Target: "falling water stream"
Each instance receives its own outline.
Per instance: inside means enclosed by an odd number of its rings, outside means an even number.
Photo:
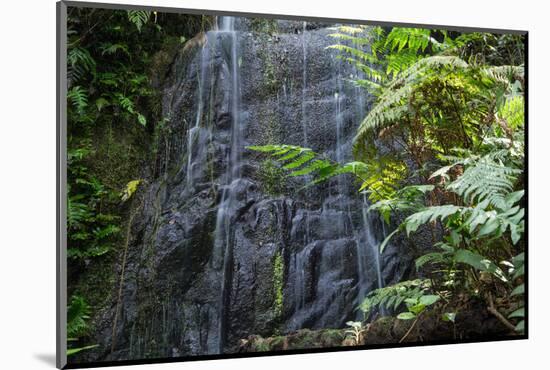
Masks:
[[[235,190],[240,180],[240,160],[242,148],[242,128],[240,124],[240,81],[238,61],[238,34],[235,30],[235,17],[223,16],[220,20],[219,32],[223,33],[223,37],[227,37],[230,44],[230,55],[227,61],[231,78],[230,102],[231,124],[230,142],[225,177],[225,184],[222,190],[222,195],[216,218],[213,264],[216,269],[221,269],[221,278],[220,300],[217,315],[218,329],[217,342],[213,352],[218,353],[223,352],[226,330],[226,310],[229,304],[229,296],[232,270],[233,240],[231,222],[234,215]]]
[[[207,74],[209,71],[209,64],[211,59],[209,46],[207,43],[201,50],[200,62],[198,74],[198,94],[196,115],[194,127],[189,128],[187,135],[187,164],[186,179],[187,183],[186,190],[191,192],[194,186],[194,181],[198,174],[196,172],[197,167],[205,160],[204,155],[205,133],[201,127],[204,111],[204,104],[206,99],[207,83]],[[196,150],[198,153],[194,154]]]
[[[347,281],[340,271],[347,268],[344,263],[344,252],[346,243],[350,238],[352,226],[352,211],[349,204],[345,204],[341,195],[349,191],[347,183],[343,177],[338,177],[333,188],[334,193],[326,199],[315,216],[308,210],[303,211],[305,230],[303,238],[304,245],[291,259],[294,275],[294,318],[290,328],[301,328],[314,310],[322,310],[341,301],[336,301]],[[241,164],[243,132],[240,116],[240,99],[239,42],[234,17],[220,17],[218,31],[221,35],[221,41],[229,51],[226,62],[231,79],[230,100],[231,124],[229,149],[227,155],[227,166],[221,192],[221,199],[217,210],[212,265],[219,272],[220,286],[220,296],[217,312],[217,340],[209,348],[209,353],[220,353],[224,350],[227,326],[227,311],[230,304],[229,297],[232,282],[234,232],[232,225],[235,216],[236,190],[242,180],[241,175]],[[363,203],[362,212],[362,235],[354,238],[357,251],[357,302],[364,297],[370,284],[368,270],[371,265],[368,260],[373,258],[376,271],[376,287],[382,287],[380,259],[378,248],[379,243],[374,231],[375,220],[367,213],[367,203]],[[344,128],[345,124],[342,106],[346,94],[341,73],[341,62],[337,61],[334,68],[335,91],[333,95],[335,140],[334,157],[337,162],[342,163],[347,159],[348,140],[345,136]],[[302,146],[308,146],[307,117],[308,94],[307,75],[307,25],[304,21],[302,36],[302,93],[301,116],[303,139]],[[324,245],[312,240],[310,234],[312,219],[317,218],[319,227],[335,230],[331,237],[336,239]],[[315,301],[308,302],[308,286],[314,276],[306,271],[311,271],[316,249],[320,249],[319,272],[320,276],[315,286]],[[201,97],[197,110],[197,117],[195,125],[189,132],[190,147],[196,131],[199,130],[203,107]],[[205,85],[203,73],[206,68],[201,68],[199,95],[202,96],[201,84]],[[362,95],[354,89],[357,104],[363,104]],[[207,49],[203,48],[201,59],[208,60]],[[356,128],[360,121],[354,116],[353,124]],[[188,171],[192,171],[191,150]],[[201,60],[201,65],[207,63]]]

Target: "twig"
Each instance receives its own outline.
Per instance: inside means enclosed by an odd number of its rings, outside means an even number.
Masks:
[[[113,322],[112,332],[111,353],[113,353],[116,345],[116,331],[119,313],[121,304],[122,296],[122,292],[124,284],[124,280],[126,265],[129,242],[131,234],[131,228],[133,223],[134,217],[143,204],[143,200],[139,207],[131,211],[127,226],[124,251],[120,276],[120,279],[117,297],[117,301],[115,309],[115,316]]]
[[[411,332],[414,327],[419,319],[421,315],[422,314],[419,314],[414,321],[411,326],[405,334],[399,341],[399,343],[402,343],[408,336]]]
[[[490,313],[491,313],[508,328],[512,331],[514,332],[516,331],[515,326],[508,321],[496,308],[493,301],[492,295],[493,294],[489,293],[489,307],[487,308]]]

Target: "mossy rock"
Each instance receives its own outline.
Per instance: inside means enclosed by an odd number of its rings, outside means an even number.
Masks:
[[[251,336],[245,340],[241,340],[240,347],[240,352],[269,351],[289,350],[296,349],[321,348],[326,348],[342,346],[345,339],[345,329],[329,329],[317,330],[303,329],[296,332],[291,333],[285,336],[278,336],[263,338],[260,336]]]

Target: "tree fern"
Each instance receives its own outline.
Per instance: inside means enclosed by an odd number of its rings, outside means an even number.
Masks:
[[[404,119],[409,112],[409,99],[415,90],[425,82],[431,81],[436,73],[440,73],[444,70],[449,73],[457,69],[463,69],[469,66],[459,58],[450,56],[433,56],[421,59],[411,66],[387,86],[382,95],[378,97],[376,104],[369,112],[358,129],[354,140],[356,145],[364,140],[366,136],[372,132],[396,123],[404,122]]]

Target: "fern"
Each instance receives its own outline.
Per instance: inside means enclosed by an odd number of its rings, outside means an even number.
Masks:
[[[459,69],[467,68],[468,64],[463,61],[459,58],[450,56],[433,56],[421,59],[411,66],[396,79],[389,84],[377,101],[376,105],[369,112],[359,127],[354,140],[356,144],[361,143],[370,133],[400,122],[404,121],[409,112],[409,99],[416,89],[418,89],[424,83],[431,81],[434,77],[434,73],[440,73],[444,70],[450,72]]]
[[[520,281],[520,284],[516,285],[510,295],[512,297],[520,299],[520,303],[515,311],[508,315],[508,318],[515,318],[519,320],[517,323],[515,328],[517,332],[523,334],[525,330],[525,323],[524,319],[525,315],[525,311],[524,290],[525,288],[523,280],[524,274],[524,268],[525,258],[524,253],[521,253],[516,256],[512,258],[512,267],[510,271],[512,276],[512,280]]]
[[[407,170],[406,166],[401,162],[389,157],[379,157],[367,163],[357,161],[341,164],[322,157],[308,148],[289,145],[266,145],[264,146],[249,146],[247,149],[264,153],[269,153],[276,160],[282,164],[282,168],[289,171],[289,176],[293,177],[309,175],[313,177],[306,186],[316,185],[338,175],[351,174],[360,180],[362,184],[359,188],[359,192],[368,191],[370,201],[378,201],[391,198],[395,192],[399,184],[406,174]]]
[[[376,57],[369,53],[356,48],[351,46],[340,44],[334,44],[336,45],[331,45],[326,48],[329,49],[333,49],[349,55],[349,59],[346,59],[352,63],[361,62],[375,63],[379,60]]]
[[[465,212],[465,207],[458,206],[452,205],[443,205],[441,206],[435,206],[426,208],[407,217],[404,222],[403,225],[407,235],[418,230],[419,227],[427,223],[432,222],[438,220],[445,221],[449,216],[459,215]]]
[[[437,41],[431,37],[432,31],[428,29],[400,27],[394,27],[387,36],[386,41],[386,46],[389,46],[390,50],[402,51],[405,48],[416,53],[421,52],[425,52],[427,47],[431,44],[440,45]]]
[[[481,70],[483,75],[493,81],[504,85],[509,88],[516,81],[524,79],[524,67],[522,66],[502,65],[504,66],[492,66],[486,67]]]
[[[86,48],[75,46],[69,47],[67,57],[68,71],[67,69],[68,79],[72,81],[79,81],[87,73],[93,72],[95,70],[96,64],[90,53]]]
[[[72,342],[77,341],[79,337],[86,335],[89,329],[88,322],[91,309],[90,307],[83,297],[77,295],[73,295],[68,305],[67,320],[67,341]],[[67,356],[72,356],[82,351],[98,347],[98,345],[89,345],[87,346],[67,349]]]
[[[367,317],[374,309],[379,308],[395,311],[408,299],[414,299],[422,297],[427,293],[431,286],[430,280],[425,279],[418,279],[414,280],[404,281],[389,286],[373,290],[368,294],[359,307],[359,308]]]
[[[499,110],[498,114],[506,123],[512,130],[516,130],[524,125],[525,113],[525,105],[523,96],[514,96],[507,99]]]
[[[82,261],[90,258],[102,256],[112,250],[112,244],[120,230],[117,224],[118,219],[116,215],[100,213],[101,200],[114,195],[95,177],[90,175],[88,169],[84,163],[91,151],[87,145],[81,148],[68,149],[68,177],[70,181],[68,189],[67,214],[68,240],[67,257],[73,261]]]
[[[88,105],[88,97],[87,93],[83,87],[79,86],[75,86],[68,91],[67,98],[72,104],[79,114],[83,114],[85,109]]]
[[[85,204],[79,201],[80,197],[76,196],[68,197],[67,202],[67,210],[68,208],[67,217],[67,223],[69,229],[75,227],[80,224],[85,220],[91,218],[91,213],[89,207]]]
[[[128,10],[127,13],[129,21],[133,23],[140,32],[141,32],[142,27],[147,23],[150,17],[150,12],[148,11],[144,11]]]
[[[130,56],[128,45],[119,43],[106,43],[101,45],[99,48],[101,50],[102,54],[103,55],[113,55],[119,53],[117,52],[121,52],[127,56]]]
[[[521,170],[508,167],[502,164],[499,164],[486,159],[479,161],[474,165],[467,168],[461,176],[447,186],[447,189],[453,191],[464,199],[469,204],[484,202],[500,209],[506,209],[505,195],[511,192],[515,181],[522,172]]]
[[[439,242],[434,245],[443,251],[439,252],[431,252],[426,254],[419,257],[415,260],[415,265],[417,269],[422,268],[425,264],[429,263],[434,264],[441,264],[439,263],[449,264],[449,263],[454,255],[455,249],[454,247],[443,242]]]
[[[406,212],[415,211],[423,207],[425,194],[432,191],[435,187],[432,185],[411,185],[402,188],[396,191],[387,199],[382,199],[373,204],[369,207],[369,211],[377,211],[383,218],[387,224],[390,224],[390,217],[392,213],[397,211],[402,213]]]
[[[247,149],[259,152],[271,154],[274,159],[283,164],[283,169],[289,170],[289,176],[293,177],[314,174],[316,176],[310,184],[311,185],[324,181],[338,174],[339,166],[335,163],[328,159],[323,158],[318,154],[314,152],[310,149],[291,145],[266,145],[264,146],[249,146]]]
[[[134,105],[134,104],[131,99],[130,99],[126,96],[120,93],[115,94],[116,98],[117,96],[118,102],[123,109],[132,114],[135,114]]]
[[[479,159],[471,158],[467,160],[457,159],[453,165],[444,167],[434,173],[431,177],[445,176],[448,170],[458,163],[464,163],[467,167],[462,175],[447,185],[446,189],[455,193],[466,201],[467,206],[459,206],[450,204],[438,206],[426,207],[407,217],[396,231],[388,235],[380,247],[382,251],[389,241],[399,230],[403,230],[409,235],[423,225],[431,222],[438,221],[460,222],[464,225],[458,231],[465,230],[477,239],[501,236],[509,230],[513,245],[519,241],[524,231],[524,210],[517,204],[522,198],[524,194],[523,190],[513,191],[514,183],[521,172],[520,170],[490,161],[499,151],[494,150]]]
[[[398,160],[391,156],[388,155],[384,156],[375,156],[369,159],[364,165],[361,172],[358,173],[362,183],[359,188],[359,192],[366,191],[369,195],[369,200],[375,202],[394,199],[397,190],[408,173],[407,167],[402,161]],[[393,208],[388,202],[388,207]]]
[[[85,334],[88,329],[88,325],[87,322],[89,318],[90,307],[84,299],[83,297],[76,295],[71,297],[71,299],[68,305],[67,320],[67,338],[76,338]]]

